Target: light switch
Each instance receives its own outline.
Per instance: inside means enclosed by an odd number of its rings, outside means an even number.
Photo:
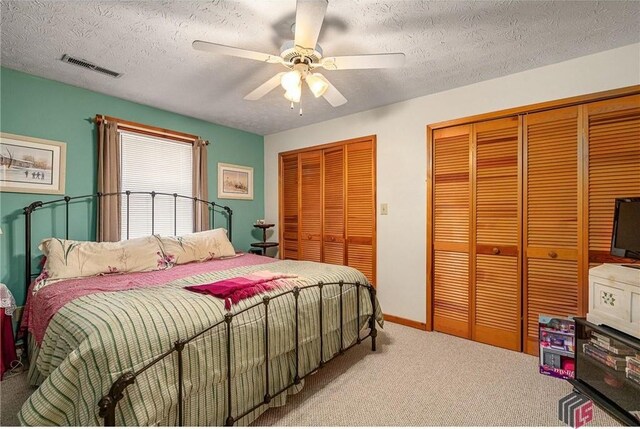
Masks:
[[[388,215],[388,204],[386,203],[382,203],[381,206],[381,215]]]

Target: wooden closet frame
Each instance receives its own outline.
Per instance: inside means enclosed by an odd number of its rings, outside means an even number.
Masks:
[[[434,232],[434,160],[433,153],[434,149],[433,134],[435,130],[451,127],[539,112],[628,96],[640,94],[640,84],[626,87],[556,100],[538,103],[450,120],[426,125],[426,159],[427,163],[426,172],[427,176],[426,187],[426,238],[427,242],[426,263],[427,282],[426,287],[426,331],[433,331],[434,255],[434,246],[433,242]],[[584,190],[588,189],[588,174],[586,174],[588,166],[588,155],[580,145],[579,154],[579,190],[578,197],[579,223],[582,227],[578,232],[578,265],[583,267],[589,264],[589,252],[585,247],[588,234],[588,211],[584,209],[588,203],[586,194]],[[581,313],[585,314],[588,306],[588,288],[583,288],[582,293],[578,298],[578,305]],[[583,284],[587,284],[588,271],[583,268],[580,274],[584,277]],[[579,133],[581,139],[585,138],[583,134],[585,117],[583,116]],[[520,202],[523,195],[522,186],[519,186],[518,198]],[[475,268],[471,267],[469,271],[470,280],[475,273]],[[522,334],[523,342],[525,334],[523,330]],[[521,244],[520,252],[524,255]],[[470,172],[474,166],[470,165]]]
[[[346,156],[346,147],[348,144],[372,141],[372,152],[374,160],[372,174],[373,208],[373,221],[372,248],[374,256],[372,263],[372,270],[377,281],[377,138],[375,134],[366,136],[343,140],[335,142],[300,148],[278,153],[278,211],[278,234],[281,247],[284,243],[284,201],[282,189],[283,189],[283,157],[294,154],[299,154],[312,151],[322,150],[340,147],[344,147]],[[347,233],[347,196],[345,192],[344,211],[345,257],[347,256],[348,243],[346,239]],[[344,183],[346,183],[348,167],[345,163],[343,173]],[[324,207],[324,183],[323,182],[321,200]],[[325,164],[321,163],[321,176],[322,176]],[[324,233],[324,220],[321,221],[321,228]],[[301,196],[299,192],[298,199],[298,207],[300,207],[300,200]],[[300,229],[298,229],[298,243],[300,243]],[[301,168],[298,174],[298,181],[300,181]],[[282,252],[279,250],[279,258],[282,258]],[[321,237],[321,242],[325,238]],[[374,288],[377,286],[372,284]]]

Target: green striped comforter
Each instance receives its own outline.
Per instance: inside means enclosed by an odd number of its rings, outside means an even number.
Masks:
[[[242,267],[185,278],[156,287],[89,295],[73,300],[56,313],[49,325],[40,348],[32,354],[32,380],[42,381],[40,386],[24,404],[19,415],[22,425],[101,425],[97,403],[121,374],[139,369],[170,348],[175,341],[195,334],[223,319],[225,312],[222,300],[184,290],[185,286],[231,278],[265,269],[299,275],[291,281],[299,286],[320,282],[368,282],[359,271],[347,267],[308,262],[281,261],[268,264]],[[226,328],[224,323],[184,347],[184,425],[222,425],[227,417],[226,366]],[[236,417],[261,401],[265,395],[264,305],[234,317],[232,325],[232,415]],[[138,377],[135,384],[128,387],[116,410],[116,424],[121,425],[177,425],[177,354],[173,353]],[[289,294],[271,301],[269,308],[270,394],[290,384],[295,374],[295,328],[293,295]],[[320,360],[319,319],[319,288],[309,288],[300,292],[299,308],[300,376],[304,375],[317,366]],[[323,352],[325,361],[338,352],[340,347],[339,287],[335,285],[323,288]],[[369,294],[364,288],[360,292],[360,320],[356,321],[356,287],[344,286],[344,347],[354,343],[357,330],[364,327],[372,310]],[[298,392],[302,384],[290,389],[271,401],[270,406],[284,405],[287,394]],[[262,406],[236,423],[242,425],[250,423],[269,407]],[[243,301],[232,310],[237,311],[262,300],[260,296]],[[376,318],[382,324],[382,314],[377,304]],[[275,289],[270,296],[283,292]]]

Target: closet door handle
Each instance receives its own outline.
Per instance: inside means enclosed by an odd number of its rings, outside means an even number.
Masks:
[[[492,253],[495,255],[499,255],[501,252],[499,248],[495,247],[492,249]]]
[[[312,239],[312,235],[311,234],[307,234],[307,239],[310,240]]]
[[[557,258],[558,254],[554,251],[550,251],[548,254],[549,257],[554,259]]]
[[[330,239],[330,241],[335,242],[336,240],[337,239],[333,236],[331,236]]]

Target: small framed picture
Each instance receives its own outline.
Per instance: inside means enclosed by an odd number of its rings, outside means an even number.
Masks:
[[[66,143],[5,133],[0,133],[0,192],[32,193],[47,194],[64,194],[65,184]]]
[[[222,163],[218,163],[218,199],[238,199],[253,200],[253,168],[249,167]]]

